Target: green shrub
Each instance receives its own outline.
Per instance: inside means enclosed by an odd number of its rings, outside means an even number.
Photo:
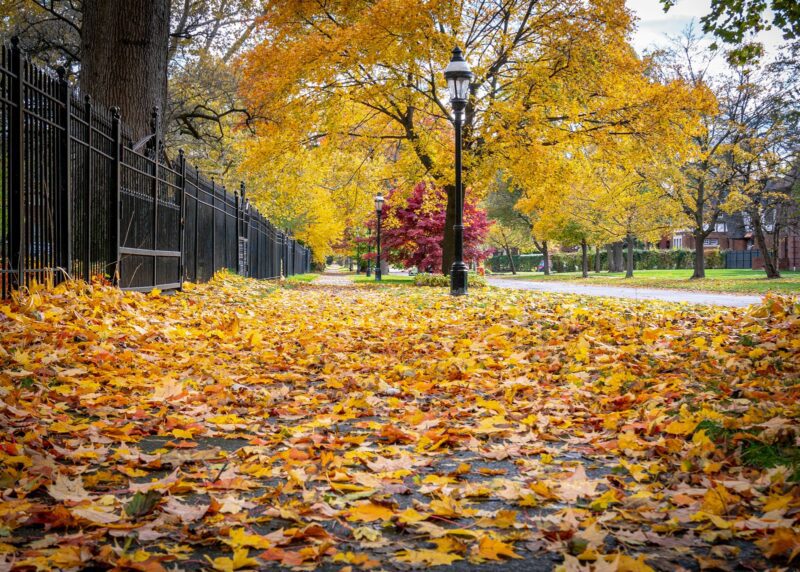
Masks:
[[[414,277],[414,285],[424,287],[450,287],[450,276],[448,275],[420,273]],[[483,288],[487,286],[487,283],[485,278],[474,273],[470,273],[468,276],[468,288]]]
[[[535,271],[543,259],[543,255],[539,253],[533,253],[513,256],[514,265],[516,271],[526,272]],[[487,261],[487,267],[493,272],[510,272],[510,265],[508,257],[504,254],[500,254],[494,256]]]

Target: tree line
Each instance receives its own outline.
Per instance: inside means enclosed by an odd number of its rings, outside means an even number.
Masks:
[[[23,35],[29,51],[47,64],[66,66],[74,83],[107,105],[120,105],[137,138],[149,136],[151,107],[164,112],[158,135],[172,145],[186,147],[190,158],[217,174],[253,180],[251,197],[261,211],[324,256],[349,236],[358,236],[372,218],[372,195],[390,190],[397,205],[406,205],[420,183],[445,191],[441,270],[445,273],[451,264],[454,210],[451,115],[442,74],[453,45],[463,48],[475,73],[465,117],[465,179],[471,200],[482,202],[495,222],[490,237],[504,245],[528,243],[547,256],[555,244],[579,245],[584,253],[607,243],[654,241],[675,228],[690,228],[698,246],[725,212],[747,211],[770,276],[777,274],[772,235],[788,225],[795,207],[797,90],[796,44],[783,51],[780,62],[762,63],[750,32],[771,25],[781,28],[787,41],[796,41],[798,14],[783,2],[771,2],[771,21],[765,5],[738,13],[735,2],[716,0],[701,25],[728,49],[729,68],[721,77],[708,74],[708,53],[696,35],[688,34],[671,49],[639,57],[628,42],[636,22],[622,0],[509,0],[502,2],[427,0],[344,0],[336,2],[221,0],[118,0],[51,3],[40,0],[15,0],[3,6],[0,21],[6,32]],[[700,245],[694,276],[704,276]]]

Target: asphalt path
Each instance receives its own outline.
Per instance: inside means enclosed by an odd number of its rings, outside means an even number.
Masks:
[[[732,307],[744,307],[761,302],[762,297],[753,295],[743,295],[699,292],[676,290],[589,285],[576,284],[569,282],[543,282],[494,278],[489,278],[488,283],[493,286],[502,288],[526,290],[605,297],[611,297],[641,300],[659,300],[669,302]]]

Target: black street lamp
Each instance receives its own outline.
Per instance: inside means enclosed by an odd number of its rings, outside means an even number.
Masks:
[[[460,50],[457,46],[452,52],[452,57],[444,73],[447,82],[450,100],[454,113],[455,141],[455,198],[454,251],[454,261],[451,268],[451,295],[458,296],[467,294],[467,278],[468,268],[463,259],[463,215],[464,195],[462,183],[462,131],[463,119],[469,93],[469,88],[473,75]]]
[[[371,256],[369,256],[371,253],[371,229],[367,227],[367,256],[366,277],[371,277],[372,274],[371,269]]]
[[[376,256],[375,279],[377,281],[382,281],[381,262],[381,230],[382,208],[385,200],[381,193],[378,193],[374,199],[377,218]]]

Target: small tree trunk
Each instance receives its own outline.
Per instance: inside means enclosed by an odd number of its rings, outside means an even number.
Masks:
[[[594,269],[595,273],[599,273],[601,270],[601,261],[600,250],[599,246],[595,246],[595,254]]]
[[[755,210],[749,213],[753,223],[754,237],[759,248],[764,264],[764,269],[768,279],[773,279],[780,278],[781,276],[777,263],[772,254],[771,250],[767,245],[765,233],[761,221],[760,214],[756,208]]]
[[[508,257],[511,271],[512,275],[516,275],[516,271],[512,255],[511,249],[509,245],[508,240],[501,227],[500,231],[506,253]]]
[[[697,279],[705,279],[705,255],[703,245],[705,238],[702,232],[694,232],[695,248],[695,253],[692,280]]]
[[[511,250],[507,242],[506,241],[505,248],[506,252],[509,259],[509,262],[512,275],[516,275],[516,271],[515,266],[512,255]]]
[[[633,254],[633,244],[634,240],[632,235],[628,233],[627,240],[627,251],[626,270],[626,274],[625,278],[632,278],[633,276],[634,265]]]
[[[588,247],[587,241],[584,238],[581,242],[582,260],[582,278],[588,278],[589,270]]]
[[[543,241],[542,245],[543,263],[544,268],[543,269],[545,275],[550,275],[550,257],[549,252],[548,245],[547,241]]]

